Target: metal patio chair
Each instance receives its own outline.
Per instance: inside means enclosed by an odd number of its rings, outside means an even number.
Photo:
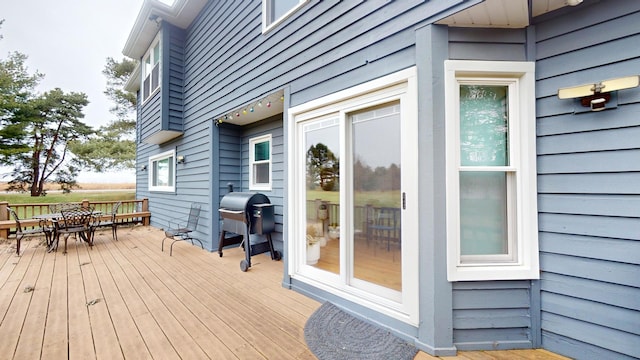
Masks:
[[[92,234],[95,229],[94,222],[95,220],[92,208],[83,208],[64,210],[61,211],[62,217],[62,221],[58,226],[56,233],[56,244],[55,248],[57,249],[60,235],[64,235],[65,244],[63,253],[67,254],[67,243],[68,237],[72,234],[77,235],[91,246],[92,246]]]
[[[53,227],[46,226],[46,222],[40,221],[39,227],[34,227],[29,229],[25,229],[22,224],[20,219],[15,211],[11,208],[7,208],[7,209],[16,222],[16,238],[17,242],[16,247],[16,253],[19,257],[20,253],[20,246],[22,238],[27,235],[36,234],[44,234],[46,241],[48,247],[52,240]]]
[[[202,249],[204,249],[203,244],[199,239],[193,237],[192,234],[196,229],[200,217],[201,205],[192,204],[189,213],[186,223],[175,223],[169,220],[169,228],[164,230],[165,236],[162,241],[162,251],[164,251],[164,241],[167,239],[172,239],[173,241],[170,246],[170,257],[172,254],[172,248],[176,241],[185,241],[189,240],[194,245],[194,240],[200,243]]]
[[[120,201],[116,203],[112,207],[110,219],[106,221],[102,221],[98,220],[94,223],[93,227],[93,231],[97,228],[110,227],[112,231],[112,236],[114,240],[118,240],[117,237],[117,228],[118,224],[116,218],[118,210],[123,203]],[[91,236],[93,237],[93,232]]]

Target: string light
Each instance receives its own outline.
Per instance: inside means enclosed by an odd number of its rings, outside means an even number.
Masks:
[[[256,102],[234,112],[224,115],[219,118],[214,120],[215,125],[218,126],[226,121],[233,120],[235,114],[235,118],[239,118],[242,112],[246,116],[247,112],[254,113],[256,110],[254,106],[263,107],[263,102],[265,103],[267,108],[272,108],[272,103],[271,98],[273,98],[274,94],[271,94],[261,99]],[[281,102],[284,102],[284,96],[282,93],[279,97]]]

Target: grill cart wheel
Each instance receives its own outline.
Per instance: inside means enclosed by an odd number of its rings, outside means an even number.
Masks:
[[[241,260],[240,265],[240,269],[241,267],[242,272],[246,272],[248,270],[249,266],[249,265],[248,261],[244,260]]]
[[[273,256],[273,260],[278,261],[282,259],[282,255],[280,251],[275,250]]]

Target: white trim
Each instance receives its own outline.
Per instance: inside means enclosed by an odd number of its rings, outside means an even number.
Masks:
[[[449,59],[445,64],[446,153],[447,239],[447,273],[449,281],[539,279],[537,220],[536,151],[535,107],[535,63],[529,62],[459,61]],[[467,261],[462,262],[460,253],[459,194],[459,173],[470,168],[460,166],[459,83],[473,81],[484,84],[510,84],[510,95],[509,107],[514,116],[510,120],[509,140],[510,154],[510,165],[503,167],[474,167],[473,171],[486,171],[499,170],[515,177],[515,188],[509,188],[508,192],[516,195],[515,209],[510,209],[510,217],[516,220],[515,226],[509,223],[510,237],[515,239],[513,256],[481,256],[467,257]]]
[[[141,78],[140,87],[141,94],[142,104],[144,104],[156,94],[161,89],[162,79],[163,64],[162,63],[163,45],[161,41],[161,36],[162,32],[159,31],[140,61],[140,74]],[[156,87],[152,89],[150,89],[149,93],[145,98],[144,93],[144,83],[147,77],[147,75],[150,79],[150,88],[153,72],[154,66],[151,66],[151,69],[148,75],[146,73],[147,71],[146,58],[153,58],[153,51],[156,45],[159,47],[158,70],[158,83]]]
[[[279,18],[269,23],[268,15],[270,11],[270,6],[269,2],[274,0],[262,0],[262,33],[265,34],[272,30],[272,29],[276,27],[282,22],[288,18],[299,9],[310,1],[308,0],[299,0],[299,3],[293,7],[283,15]]]
[[[158,192],[175,192],[176,177],[175,154],[175,150],[171,150],[149,157],[148,164],[149,175],[148,178],[148,183],[149,191]],[[156,176],[155,171],[154,162],[160,161],[168,159],[172,170],[169,176],[168,180],[170,184],[166,186],[154,186],[153,183],[154,177]]]
[[[272,151],[273,145],[272,138],[272,134],[263,135],[249,139],[249,190],[272,191],[272,167],[273,161],[272,156],[273,152]],[[254,164],[268,164],[269,168],[269,178],[268,183],[254,183]],[[269,142],[269,150],[268,160],[256,162],[254,156],[255,158],[255,150],[254,146],[259,143],[265,142],[265,140]]]
[[[417,201],[411,201],[418,198],[418,162],[417,71],[414,67],[290,108],[287,119],[290,130],[288,137],[289,150],[288,165],[292,179],[288,187],[288,199],[295,199],[288,206],[288,217],[291,221],[288,230],[288,252],[290,256],[287,272],[293,278],[414,326],[419,324],[419,312],[418,240],[419,226]],[[401,106],[402,160],[402,191],[407,193],[407,208],[402,211],[402,293],[370,283],[353,279],[346,261],[341,261],[340,274],[331,273],[305,264],[306,243],[295,239],[304,239],[306,230],[301,219],[306,219],[305,192],[305,155],[306,151],[303,147],[303,123],[338,116],[340,129],[340,153],[344,160],[348,158],[346,138],[347,116],[353,111],[391,102],[399,101]],[[342,259],[349,259],[351,249],[347,242],[351,237],[349,233],[351,199],[347,190],[340,191],[341,217],[340,255]],[[347,161],[340,161],[340,189],[348,189],[349,174]]]

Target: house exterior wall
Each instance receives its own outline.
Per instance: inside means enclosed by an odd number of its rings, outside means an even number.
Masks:
[[[616,108],[599,112],[587,111],[574,100],[559,100],[556,96],[557,88],[593,83],[603,80],[639,74],[640,65],[640,3],[625,1],[606,1],[576,9],[570,13],[536,23],[537,70],[539,222],[541,273],[541,309],[542,347],[576,358],[605,359],[627,359],[640,357],[640,235],[640,143],[637,138],[640,131],[640,88],[618,91]]]
[[[248,191],[248,151],[250,138],[269,133],[273,134],[273,190],[265,193],[276,206],[276,247],[282,249],[287,221],[286,126],[286,109],[416,65],[418,70],[419,94],[420,268],[420,327],[415,327],[286,276],[282,284],[317,299],[331,301],[360,317],[367,318],[434,354],[447,354],[458,349],[481,349],[543,347],[574,357],[587,353],[594,358],[640,356],[631,345],[638,342],[639,280],[639,200],[639,91],[619,92],[617,110],[573,114],[573,104],[556,99],[557,88],[632,74],[639,66],[638,32],[639,6],[626,1],[590,2],[583,12],[573,9],[565,16],[543,19],[527,29],[467,29],[433,25],[433,14],[443,17],[470,3],[450,1],[311,1],[270,32],[261,34],[261,0],[229,2],[210,1],[186,31],[166,32],[171,77],[164,78],[161,92],[139,109],[139,132],[145,134],[164,121],[175,126],[180,122],[183,136],[161,145],[138,144],[138,169],[153,155],[173,149],[188,160],[176,166],[176,193],[148,192],[148,172],[138,172],[137,197],[149,197],[153,226],[163,227],[178,214],[187,214],[191,202],[203,204],[202,219],[196,234],[208,250],[216,250],[220,226],[218,204],[232,182],[235,191]],[[537,61],[538,164],[541,280],[447,282],[444,216],[445,171],[443,62],[449,60]],[[285,89],[285,114],[249,125],[214,124],[213,120],[281,89]],[[160,103],[170,105],[162,112]]]

